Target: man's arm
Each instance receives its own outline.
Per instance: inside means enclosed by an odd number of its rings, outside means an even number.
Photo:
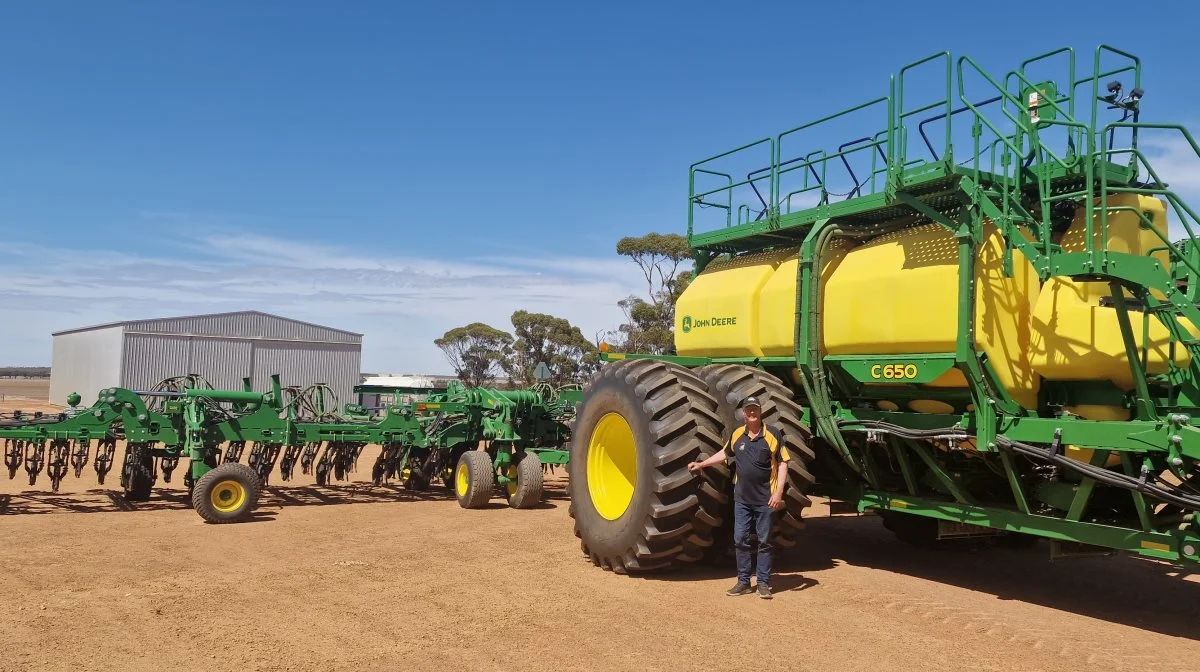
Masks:
[[[788,474],[787,465],[787,461],[779,461],[777,468],[774,491],[767,505],[773,510],[782,508],[783,504],[783,496],[786,485],[786,481]]]
[[[769,508],[776,510],[783,507],[783,496],[786,486],[788,471],[787,464],[790,459],[790,453],[782,443],[782,438],[779,445],[779,461],[776,467],[775,487],[768,503]]]
[[[716,464],[725,460],[728,453],[728,444],[720,450],[701,462],[692,462],[688,464],[689,471],[693,473],[705,468]]]

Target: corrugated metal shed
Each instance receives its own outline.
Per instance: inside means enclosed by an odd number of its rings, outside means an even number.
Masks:
[[[51,376],[51,402],[62,404],[70,392],[79,392],[89,404],[101,388],[119,386],[134,389],[148,389],[166,377],[189,374],[199,374],[221,389],[241,389],[243,377],[249,377],[255,390],[268,390],[270,375],[279,374],[284,385],[304,386],[323,382],[334,389],[343,403],[355,401],[353,387],[360,379],[361,334],[254,311],[128,321],[53,333],[54,347]]]
[[[54,335],[52,346],[51,379],[48,399],[53,403],[65,405],[67,396],[73,392],[81,394],[83,405],[89,405],[96,400],[99,390],[108,387],[118,385],[121,379],[121,368],[124,337],[121,325],[109,326],[83,332],[70,332]]]

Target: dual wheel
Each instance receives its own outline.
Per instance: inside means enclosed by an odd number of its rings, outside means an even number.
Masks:
[[[460,506],[468,509],[481,508],[489,502],[496,488],[496,473],[491,456],[486,452],[477,450],[463,452],[454,471],[453,488]],[[534,453],[526,453],[514,463],[510,463],[503,474],[506,478],[505,490],[509,505],[514,508],[529,508],[541,502],[543,486],[541,462]]]
[[[732,538],[732,481],[729,469],[722,463],[694,474],[687,470],[688,462],[704,460],[720,450],[743,420],[736,407],[747,395],[759,398],[764,422],[781,430],[790,456],[783,510],[775,516],[771,540],[777,547],[792,547],[802,526],[803,509],[811,504],[804,494],[814,481],[808,467],[814,458],[810,435],[790,389],[771,374],[751,367],[736,365],[713,365],[693,370],[666,362],[651,360],[626,360],[607,365],[593,377],[578,408],[572,434],[570,462],[570,513],[584,552],[596,566],[619,573],[647,572],[726,556]]]

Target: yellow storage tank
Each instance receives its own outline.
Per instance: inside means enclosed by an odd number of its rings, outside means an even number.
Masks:
[[[1075,281],[1067,278],[1052,278],[1044,286],[1034,310],[1031,326],[1031,359],[1035,370],[1047,379],[1062,381],[1109,381],[1124,390],[1133,389],[1133,380],[1108,282]],[[1124,210],[1110,211],[1108,250],[1144,256],[1163,243],[1152,230],[1143,227],[1136,213]],[[1169,334],[1165,326],[1153,316],[1131,311],[1130,321],[1139,350],[1143,346],[1144,321],[1149,323],[1148,372],[1154,374],[1167,371]],[[1132,207],[1146,214],[1160,233],[1167,234],[1167,211],[1162,201],[1153,197],[1135,194],[1113,194],[1108,197],[1109,208]],[[1086,252],[1086,210],[1080,207],[1072,224],[1059,243],[1066,252]],[[1186,367],[1190,358],[1185,348],[1176,347],[1175,363]],[[1096,247],[1101,245],[1098,201],[1093,234]],[[1153,254],[1165,267],[1168,261],[1167,252],[1161,251]],[[1195,336],[1197,327],[1184,320],[1183,325]]]
[[[733,260],[715,260],[692,280],[676,303],[674,340],[677,354],[716,357],[763,357],[759,339],[760,319],[758,295],[785,257],[796,254],[793,250],[767,252],[742,256]]]
[[[793,250],[768,280],[758,297],[760,317],[759,342],[765,356],[795,356],[796,298],[798,263],[798,250]],[[822,287],[824,288],[852,245],[848,239],[837,238],[830,242],[825,252],[821,278]],[[826,290],[822,289],[823,298]]]
[[[765,253],[747,255],[732,261],[722,260],[712,262],[691,283],[676,303],[675,336],[676,354],[683,356],[731,357],[793,356],[796,319],[796,293],[798,262],[798,247]],[[827,249],[821,282],[826,282],[850,246],[846,239],[835,239]]]
[[[938,225],[927,225],[885,235],[853,248],[847,239],[835,239],[827,251],[822,271],[825,354],[914,354],[954,352],[957,338],[958,249],[952,233]],[[793,356],[795,348],[797,249],[792,249],[710,264],[685,291],[676,305],[676,354],[717,357]],[[987,354],[1005,388],[1020,404],[1035,408],[1039,381],[1029,362],[1029,317],[1039,288],[1036,273],[1021,253],[1013,252],[1014,278],[1003,274],[1003,243],[998,232],[989,227],[977,259],[976,345]],[[936,387],[966,387],[966,380],[954,369],[929,385]],[[946,410],[918,401],[909,406],[919,410]]]
[[[954,353],[958,331],[958,245],[952,233],[940,225],[931,224],[877,237],[849,252],[828,281],[824,303],[824,345],[829,355]],[[1005,277],[1003,269],[1004,244],[1001,234],[989,224],[976,261],[975,345],[986,354],[1005,390],[1025,408],[1036,408],[1040,381],[1029,360],[1029,319],[1040,287],[1035,269],[1019,251],[1013,251],[1013,277]],[[929,385],[933,387],[966,387],[966,382],[960,371],[952,370]],[[935,410],[920,401],[909,403],[914,410]]]

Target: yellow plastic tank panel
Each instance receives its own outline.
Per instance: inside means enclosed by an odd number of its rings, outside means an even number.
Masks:
[[[1125,390],[1133,389],[1133,381],[1115,307],[1111,306],[1111,291],[1108,283],[1076,281],[1066,278],[1052,278],[1044,286],[1034,310],[1031,326],[1031,359],[1034,367],[1044,378],[1065,381],[1087,381],[1106,380]],[[1163,244],[1158,235],[1143,225],[1137,213],[1123,208],[1132,208],[1145,214],[1164,237],[1168,233],[1167,212],[1163,202],[1156,198],[1134,194],[1113,194],[1108,197],[1108,250],[1144,256]],[[1152,375],[1168,370],[1169,332],[1158,318],[1131,310],[1130,321],[1138,348],[1148,347],[1147,371]],[[1086,252],[1086,210],[1080,207],[1071,226],[1064,234],[1060,243],[1066,252]],[[1174,358],[1177,365],[1185,366],[1191,361],[1186,349],[1177,346]],[[1093,220],[1095,246],[1101,245],[1100,212],[1097,208]],[[1195,325],[1183,320],[1183,325],[1195,336],[1199,333]],[[1166,267],[1166,251],[1152,253]],[[1144,343],[1143,334],[1148,326],[1149,343]]]
[[[763,355],[759,342],[759,311],[758,294],[788,254],[796,254],[794,250],[751,254],[732,260],[715,260],[695,277],[677,301],[675,312],[675,341],[677,354],[717,357],[758,357]],[[794,309],[788,319],[794,319]]]
[[[760,345],[765,356],[795,356],[795,332],[797,319],[796,300],[798,261],[798,250],[793,250],[767,282],[759,295],[760,333]],[[823,287],[827,286],[829,279],[839,266],[851,246],[849,239],[839,238],[831,241],[824,254],[821,282]]]
[[[958,331],[958,246],[953,234],[942,226],[930,224],[880,236],[850,251],[828,281],[824,305],[824,342],[828,355],[954,353]],[[1000,233],[989,225],[976,260],[975,341],[994,367],[1001,383],[1016,401],[1029,409],[1035,407],[1040,380],[1029,363],[1029,320],[1039,287],[1036,271],[1018,250],[1013,253],[1013,277],[1005,277],[1003,266],[1004,243]],[[966,380],[958,370],[952,370],[930,385],[934,387],[965,387]]]

